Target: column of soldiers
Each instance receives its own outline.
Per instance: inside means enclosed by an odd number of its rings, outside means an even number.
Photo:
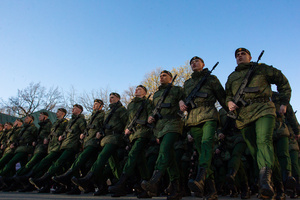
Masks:
[[[164,69],[160,74],[160,86],[153,96],[153,100],[147,99],[147,90],[142,84],[136,87],[135,96],[126,109],[120,101],[120,95],[114,92],[110,94],[109,111],[103,112],[103,100],[94,99],[93,111],[87,122],[82,114],[83,106],[74,104],[70,121],[65,118],[67,112],[63,107],[57,110],[57,121],[52,124],[48,118],[47,112],[40,113],[38,130],[33,123],[34,117],[29,114],[24,121],[17,119],[14,124],[8,123],[0,126],[1,157],[0,162],[0,186],[2,191],[13,191],[28,192],[36,189],[41,193],[59,193],[76,194],[92,192],[96,195],[104,195],[111,193],[113,197],[124,196],[134,191],[138,198],[149,198],[165,194],[168,200],[177,200],[190,195],[210,200],[217,200],[219,195],[229,195],[236,198],[240,194],[241,199],[247,199],[256,194],[262,199],[285,199],[287,195],[296,199],[300,192],[300,171],[298,159],[299,148],[298,144],[299,132],[299,125],[292,107],[289,103],[291,95],[291,89],[287,79],[280,70],[268,65],[260,63],[252,61],[251,52],[243,47],[235,51],[237,66],[229,76],[224,89],[217,77],[211,74],[217,63],[210,72],[205,66],[204,60],[196,55],[189,61],[193,72],[190,79],[185,82],[183,88],[172,85],[176,77]],[[271,84],[276,84],[278,92],[271,91]],[[218,110],[215,105],[217,101],[222,108]],[[20,163],[20,169],[16,168],[16,163]]]

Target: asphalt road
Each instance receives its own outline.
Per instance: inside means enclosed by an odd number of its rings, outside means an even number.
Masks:
[[[110,200],[114,199],[123,200],[137,200],[136,196],[130,195],[123,197],[115,198],[117,197],[111,197],[110,195],[102,196],[93,196],[92,193],[86,194],[76,195],[56,194],[40,194],[36,192],[23,193],[15,192],[0,192],[0,200],[31,200],[35,199],[42,200],[60,200],[81,199],[93,199]],[[228,200],[241,199],[239,198],[233,198],[220,196],[219,199],[222,200]],[[201,199],[203,198],[191,197],[184,197],[183,200],[194,200]],[[160,200],[166,200],[166,197],[154,197],[151,199]],[[258,199],[254,196],[253,195],[251,199]],[[291,198],[286,198],[287,200]]]

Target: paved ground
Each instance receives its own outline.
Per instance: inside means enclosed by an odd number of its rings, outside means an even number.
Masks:
[[[136,196],[131,195],[124,197],[116,198],[115,196],[114,198],[109,195],[96,197],[91,194],[85,194],[73,196],[69,195],[61,194],[39,194],[36,192],[27,193],[9,192],[0,192],[0,200],[31,200],[35,199],[42,200],[60,200],[81,199],[93,199],[110,200],[114,199],[123,200],[137,200]],[[237,198],[223,197],[222,196],[218,198],[221,200],[238,200],[241,198]],[[202,198],[190,197],[184,197],[183,200],[202,200]],[[151,199],[158,200],[166,200],[166,197],[155,197]],[[255,197],[253,195],[251,199],[258,199]],[[291,199],[287,198],[287,200]]]

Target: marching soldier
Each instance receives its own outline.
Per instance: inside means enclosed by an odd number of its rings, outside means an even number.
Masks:
[[[275,194],[271,182],[272,170],[274,166],[274,151],[272,138],[275,122],[276,110],[273,102],[270,101],[270,97],[272,96],[272,92],[270,84],[276,84],[279,93],[281,105],[279,111],[280,115],[286,113],[286,106],[289,102],[291,94],[291,89],[287,79],[280,71],[273,67],[265,64],[259,64],[250,62],[252,58],[250,51],[244,48],[238,48],[235,52],[236,61],[238,65],[228,78],[226,85],[226,100],[230,112],[236,112],[237,117],[236,122],[237,128],[241,129],[243,136],[252,155],[256,160],[260,171],[259,176],[260,181],[259,185],[260,189],[260,195],[264,198],[270,198]],[[243,92],[243,105],[239,105],[235,98],[242,93]],[[248,82],[244,88],[240,87],[242,82]],[[253,75],[248,78],[248,74]],[[243,91],[237,91],[241,88]],[[247,81],[245,78],[246,75]]]
[[[188,96],[201,80],[205,79],[205,80],[198,91],[196,96],[193,100],[195,105],[194,108],[190,105],[186,105],[182,99],[179,103],[181,112],[188,111],[188,116],[185,125],[190,129],[190,133],[194,139],[195,145],[199,155],[199,159],[197,177],[193,180],[191,179],[188,184],[192,192],[198,192],[202,196],[204,192],[204,185],[206,178],[208,178],[207,182],[209,190],[207,198],[210,199],[217,199],[217,193],[213,176],[213,172],[211,168],[211,164],[213,153],[214,136],[217,128],[218,114],[215,104],[217,100],[223,108],[226,108],[225,99],[226,95],[224,89],[216,76],[212,75],[207,76],[209,73],[208,69],[203,69],[205,65],[203,59],[196,56],[190,60],[190,64],[193,71],[191,78],[184,82],[184,91],[186,96]]]

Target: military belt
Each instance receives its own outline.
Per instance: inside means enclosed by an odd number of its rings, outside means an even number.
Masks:
[[[95,129],[97,127],[93,124],[91,124],[86,127],[89,129]]]
[[[110,130],[106,130],[105,133],[107,135],[119,135],[123,133],[121,132],[119,132]]]
[[[215,105],[215,102],[213,101],[202,101],[204,102],[199,102],[195,103],[196,107],[210,107]]]
[[[260,98],[245,99],[245,100],[249,105],[255,103],[265,103],[270,101],[270,98],[268,97],[258,97]]]
[[[167,120],[176,119],[180,119],[180,116],[178,115],[164,115],[163,114],[162,119],[169,119]]]

